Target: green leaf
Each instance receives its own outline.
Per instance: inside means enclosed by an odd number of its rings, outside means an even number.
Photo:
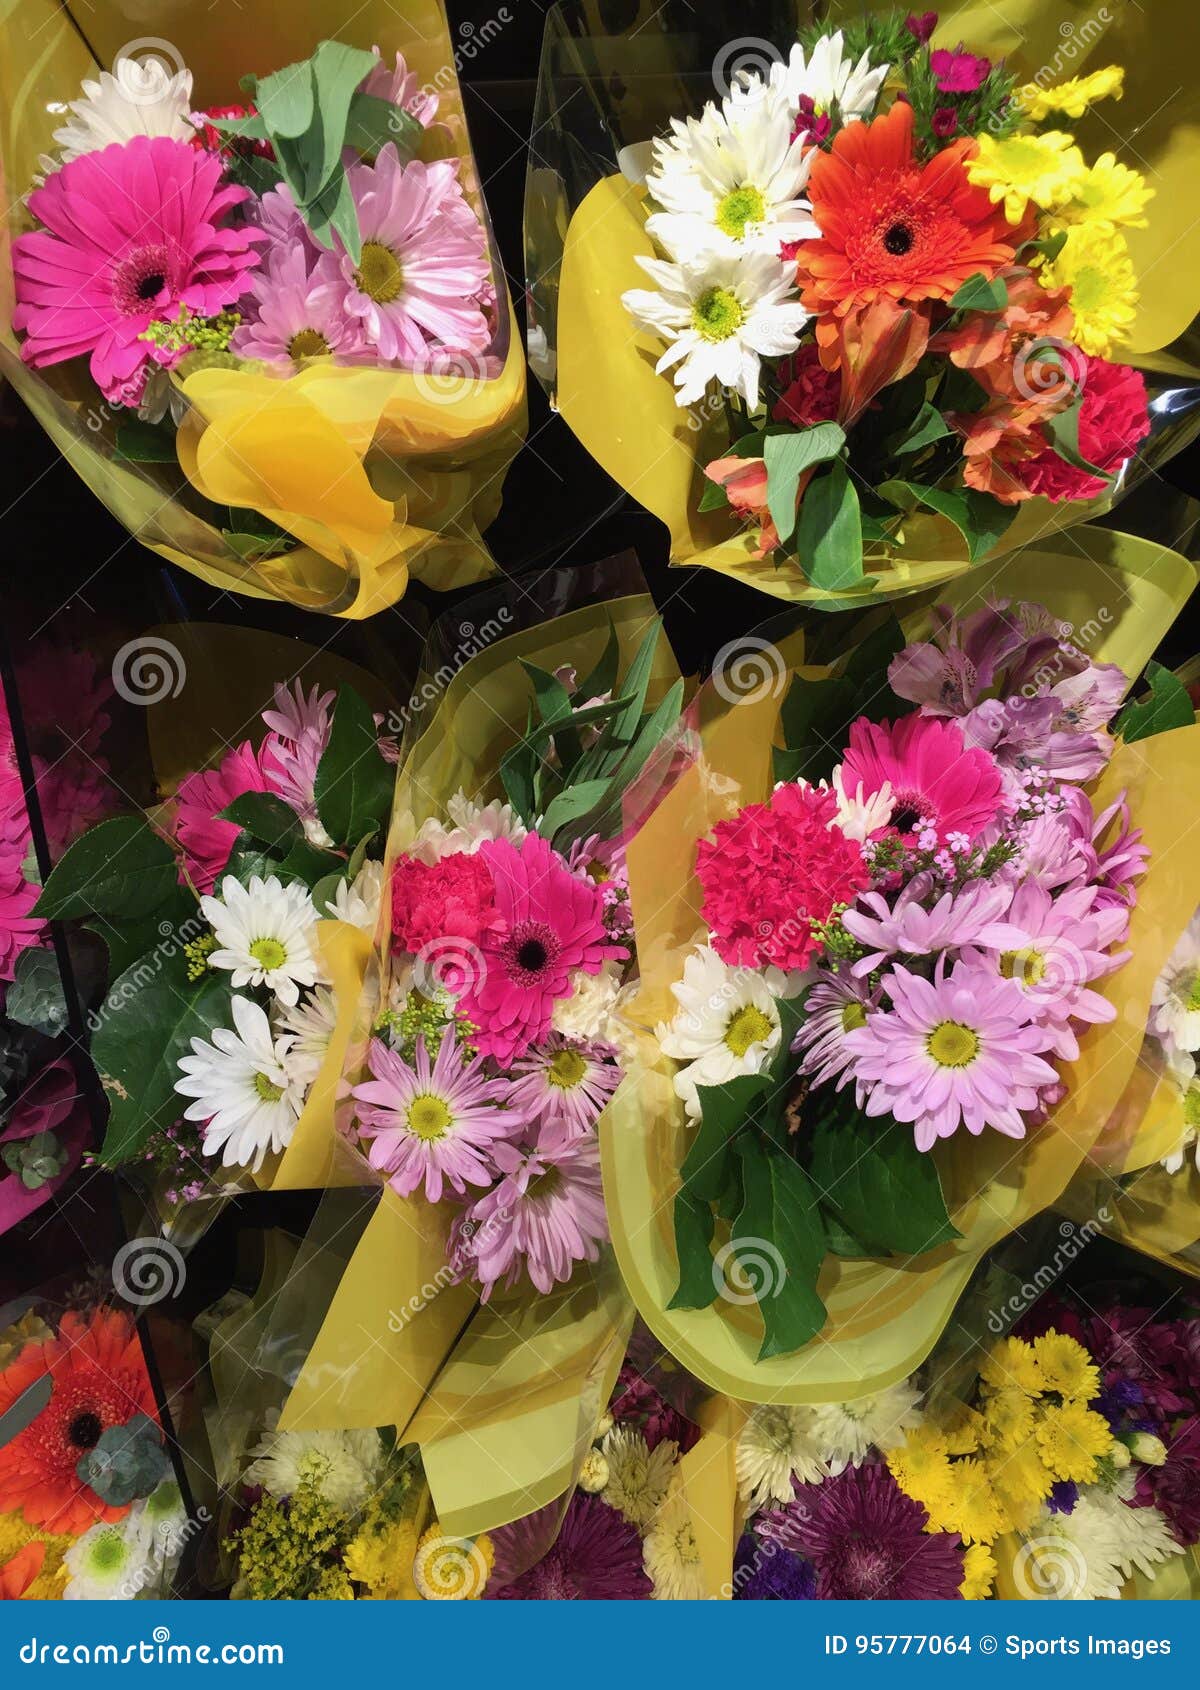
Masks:
[[[723,486],[706,478],[697,506],[698,511],[702,514],[718,509],[729,508],[728,496]]]
[[[685,1156],[681,1169],[682,1186],[691,1196],[713,1202],[718,1201],[726,1184],[726,1156],[732,1140],[748,1124],[770,1085],[768,1076],[761,1075],[740,1075],[719,1086],[698,1086],[697,1093],[702,1113],[694,1138]]]
[[[886,444],[887,451],[893,455],[913,454],[954,432],[933,404],[926,402],[908,427],[900,433],[889,438]]]
[[[315,113],[315,90],[312,59],[294,63],[256,81],[255,102],[267,132],[272,137],[298,138],[312,125]]]
[[[154,1133],[169,1126],[182,1115],[188,1101],[174,1090],[181,1057],[190,1054],[192,1037],[207,1039],[217,1026],[231,1026],[229,975],[206,973],[196,982],[188,981],[186,959],[178,952],[165,957],[161,945],[124,971],[95,1013],[91,1053],[110,1104],[110,1118],[101,1153],[101,1162],[112,1168],[135,1157]]]
[[[871,1247],[850,1233],[844,1226],[836,1214],[824,1207],[823,1214],[825,1228],[827,1249],[830,1254],[844,1259],[869,1259],[874,1252]]]
[[[708,1307],[715,1299],[717,1288],[714,1275],[714,1262],[710,1247],[714,1229],[714,1218],[709,1203],[682,1190],[676,1196],[674,1207],[674,1229],[676,1250],[679,1267],[679,1282],[667,1308],[694,1309]]]
[[[96,913],[110,916],[135,918],[147,914],[164,901],[178,882],[176,860],[171,848],[141,815],[109,819],[86,832],[68,848],[49,876],[32,913],[42,918],[64,920]]]
[[[238,796],[219,814],[219,818],[234,823],[253,839],[265,845],[271,850],[279,850],[304,837],[302,827],[297,813],[279,797],[265,792],[247,792]]]
[[[823,1203],[832,1209],[847,1232],[873,1246],[870,1252],[917,1256],[960,1236],[948,1214],[935,1160],[917,1149],[911,1128],[888,1117],[869,1119],[856,1107],[851,1090],[838,1093],[824,1087],[808,1095],[804,1121],[812,1151],[810,1173]]]
[[[117,429],[113,455],[117,461],[139,463],[159,463],[178,464],[174,432],[160,425],[131,419],[121,423]]]
[[[222,118],[206,114],[205,121],[221,134],[248,140],[267,140],[269,131],[260,112],[246,116]]]
[[[1195,710],[1186,687],[1174,673],[1153,660],[1147,666],[1146,677],[1150,690],[1149,698],[1128,702],[1116,722],[1116,733],[1129,744],[1156,734],[1192,725],[1195,719]]]
[[[553,842],[559,830],[589,814],[607,798],[612,788],[611,780],[605,779],[582,782],[565,789],[547,806],[540,830]]]
[[[345,172],[338,172],[315,198],[304,203],[303,212],[308,228],[318,243],[332,250],[334,246],[334,234],[338,236],[352,261],[357,264],[361,258],[362,242],[356,207]]]
[[[541,727],[549,729],[563,769],[568,771],[577,764],[582,754],[582,750],[578,734],[572,725],[572,698],[565,685],[557,676],[521,658],[521,663],[534,687],[537,708],[541,716]]]
[[[625,744],[632,741],[642,717],[662,627],[661,621],[656,617],[651,624],[622,682],[621,691],[625,701],[614,720],[614,737]]]
[[[331,873],[324,876],[311,887],[311,895],[313,903],[319,917],[326,918],[332,915],[331,904],[339,889],[346,881],[346,875],[342,873]]]
[[[280,860],[271,862],[269,872],[276,874],[283,882],[298,881],[311,889],[332,874],[345,875],[345,859],[335,853],[313,845],[305,838],[301,837],[293,843],[285,856]]]
[[[577,681],[574,695],[574,699],[586,704],[589,700],[612,694],[616,684],[620,665],[620,641],[610,617],[606,642],[599,660],[591,672]]]
[[[4,1006],[5,1017],[12,1023],[41,1033],[50,1038],[57,1038],[68,1026],[68,1012],[55,950],[32,945],[22,951],[16,960],[13,979],[7,988]]]
[[[845,445],[846,435],[836,422],[821,422],[800,430],[766,435],[763,452],[768,477],[767,494],[768,508],[782,544],[789,542],[796,528],[798,487],[801,475],[815,464],[835,458]]]
[[[835,591],[850,587],[863,578],[861,517],[858,496],[848,472],[842,462],[834,462],[829,471],[809,483],[801,505],[795,547],[801,567],[813,585],[825,590]]]
[[[336,845],[347,847],[384,826],[389,815],[394,783],[394,772],[379,749],[373,713],[360,695],[348,686],[342,686],[336,700],[328,743],[317,769],[314,784],[314,795],[321,823]]]
[[[786,749],[774,753],[776,780],[828,778],[843,754],[846,729],[860,715],[876,723],[905,713],[912,707],[898,699],[886,680],[889,664],[905,643],[899,623],[891,615],[856,644],[839,675],[816,681],[794,676],[782,707],[781,722]]]
[[[959,492],[929,487],[903,480],[891,480],[880,485],[879,493],[904,509],[920,504],[948,519],[962,534],[966,543],[969,561],[975,562],[992,548],[1008,529],[1016,514],[1016,506],[1005,506],[992,496],[974,489]]]
[[[187,887],[176,884],[166,899],[147,915],[135,919],[97,915],[85,923],[86,928],[104,942],[108,955],[108,979],[113,980],[158,943],[181,945],[190,939],[199,937],[202,931],[196,898]]]
[[[1077,469],[1111,484],[1113,477],[1084,458],[1079,450],[1079,427],[1083,398],[1082,393],[1067,410],[1058,413],[1044,420],[1042,426],[1053,448],[1060,457]]]
[[[964,282],[950,299],[949,303],[951,310],[990,313],[1002,312],[1009,302],[1006,284],[998,278],[990,280],[981,273],[974,273]]]
[[[376,155],[385,144],[394,144],[402,163],[410,160],[419,150],[424,133],[424,127],[403,109],[377,96],[357,91],[351,99],[345,135],[346,144],[366,154]]]
[[[766,1333],[757,1359],[793,1353],[818,1334],[826,1321],[826,1310],[817,1291],[817,1280],[826,1251],[824,1227],[816,1195],[804,1170],[790,1157],[768,1149],[751,1135],[738,1139],[737,1151],[742,1160],[745,1202],[731,1231],[730,1254],[745,1281],[753,1288]]]
[[[336,173],[344,179],[341,164],[342,150],[348,143],[352,102],[357,88],[378,63],[374,54],[338,41],[325,40],[319,44],[311,60],[312,76],[315,87],[316,116],[311,184],[314,190],[326,183]]]
[[[623,788],[632,784],[659,743],[675,726],[681,713],[684,687],[681,679],[674,683],[656,708],[644,721],[633,744],[621,757],[613,775]]]

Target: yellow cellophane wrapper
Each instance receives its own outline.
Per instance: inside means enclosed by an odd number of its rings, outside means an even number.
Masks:
[[[324,1313],[285,1406],[281,1424],[292,1429],[394,1425],[399,1443],[419,1443],[440,1524],[451,1535],[472,1536],[545,1507],[571,1487],[616,1379],[634,1313],[609,1253],[593,1266],[583,1264],[568,1284],[543,1297],[527,1284],[480,1304],[475,1288],[450,1284],[445,1251],[453,1209],[399,1196],[386,1185]],[[483,802],[501,796],[498,761],[523,733],[531,688],[518,658],[549,668],[571,663],[582,676],[600,659],[612,621],[620,641],[622,672],[655,618],[652,600],[640,594],[580,610],[499,642],[467,663],[447,686],[429,726],[411,749],[398,778],[388,863],[425,819],[444,814],[447,801],[460,789]],[[647,704],[656,704],[679,675],[664,638],[660,640]],[[361,1158],[359,1184],[378,1182]]]
[[[1094,1146],[1135,1068],[1154,979],[1200,896],[1200,870],[1179,796],[1200,772],[1200,730],[1191,727],[1119,748],[1091,793],[1097,813],[1124,791],[1151,853],[1152,870],[1140,883],[1128,944],[1133,959],[1100,984],[1116,1010],[1114,1023],[1086,1032],[1078,1062],[1062,1066],[1069,1093],[1045,1124],[1017,1145],[992,1132],[978,1139],[961,1132],[935,1152],[960,1240],[911,1260],[869,1261],[827,1258],[818,1287],[829,1314],[824,1331],[796,1354],[756,1360],[763,1330],[756,1309],[720,1301],[704,1311],[667,1308],[679,1280],[671,1220],[681,1164],[693,1134],[671,1084],[675,1068],[648,1029],[675,1013],[670,986],[681,977],[686,954],[705,934],[694,870],[696,844],[717,821],[770,794],[770,756],[785,688],[763,688],[758,695],[701,717],[702,754],[655,810],[627,849],[642,990],[630,1014],[641,1029],[636,1062],[600,1123],[606,1201],[616,1254],[640,1315],[666,1349],[708,1386],[744,1401],[798,1403],[853,1400],[906,1378],[929,1354],[977,1263],[988,1249],[1059,1198]],[[1104,558],[1085,558],[1071,546],[1026,551],[1014,564],[983,572],[990,590],[1030,597],[1077,626],[1086,606],[1098,620],[1089,653],[1137,675],[1180,603],[1160,594],[1154,614],[1146,590],[1161,552],[1145,543],[1090,531],[1088,541],[1104,538]],[[822,672],[803,668],[800,639],[780,648],[790,668],[815,680]],[[1096,613],[1105,604],[1121,607],[1104,621]],[[1187,565],[1177,584],[1186,598]]]
[[[175,696],[167,695],[148,709],[148,739],[157,789],[167,805],[185,775],[214,765],[231,745],[262,738],[261,710],[271,707],[274,684],[299,677],[307,690],[350,685],[377,710],[387,710],[389,695],[375,678],[335,654],[261,629],[186,622],[152,629],[146,639],[172,645],[184,680]],[[344,923],[323,919],[316,928],[321,961],[337,1002],[337,1017],[326,1054],[285,1151],[267,1157],[258,1173],[244,1172],[240,1182],[249,1190],[319,1189],[360,1183],[360,1168],[337,1125],[345,1103],[341,1075],[353,1062],[352,1045],[361,1049],[365,1019],[378,994],[378,963],[371,935]],[[181,1211],[163,1211],[177,1236],[212,1220],[206,1205],[185,1205]],[[222,1170],[219,1189],[228,1195],[238,1182],[232,1170]]]
[[[111,417],[81,360],[36,373],[21,362],[12,328],[13,284],[8,242],[22,224],[14,214],[0,233],[0,367],[76,471],[135,538],[213,586],[353,619],[369,617],[402,598],[410,575],[445,591],[483,579],[496,568],[480,534],[498,514],[503,477],[523,440],[527,421],[524,355],[497,263],[499,327],[487,369],[482,359],[459,360],[451,374],[423,379],[406,372],[311,365],[287,381],[249,370],[181,367],[177,382],[190,407],[176,440],[182,476],[168,466],[123,463],[112,458]],[[420,83],[439,92],[438,127],[427,134],[421,156],[458,156],[468,197],[483,214],[443,0],[406,0],[401,8],[376,0],[349,11],[326,0],[264,0],[249,10],[232,0],[183,11],[169,0],[98,0],[74,13],[54,0],[5,0],[0,12],[0,170],[6,206],[16,206],[32,185],[67,102],[80,97],[80,82],[109,67],[120,50],[151,51],[193,71],[196,108],[241,102],[240,75],[269,73],[308,56],[323,37],[381,51],[388,65],[400,50]],[[178,497],[188,486],[213,503],[257,510],[297,538],[297,548],[280,557],[247,563],[231,549],[216,526]]]
[[[729,436],[719,409],[678,407],[670,375],[654,373],[664,342],[636,327],[620,301],[624,291],[649,285],[636,258],[658,256],[644,225],[649,210],[643,190],[617,173],[598,181],[571,215],[563,244],[557,299],[556,403],[566,422],[606,471],[669,527],[672,563],[707,567],[785,602],[829,609],[904,596],[940,586],[971,569],[961,536],[945,518],[918,510],[903,523],[904,557],[880,549],[865,556],[866,579],[856,588],[835,592],[811,586],[797,562],[754,558],[755,537],[725,511],[699,512],[704,465],[728,450]],[[1165,102],[1162,88],[1179,83],[1168,62],[1192,12],[1187,0],[1157,0],[1153,30],[1136,0],[1112,0],[1102,24],[1091,18],[1072,31],[1050,7],[1028,0],[998,8],[986,0],[942,8],[936,42],[1007,60],[1021,82],[1048,68],[1055,83],[1114,62],[1126,67],[1125,98],[1103,103],[1076,123],[1063,119],[1090,159],[1120,146],[1121,139],[1137,131],[1137,164],[1155,189],[1146,228],[1127,230],[1141,295],[1136,324],[1118,355],[1123,361],[1192,379],[1200,375],[1200,339],[1188,333],[1199,302],[1200,226],[1190,213],[1190,187],[1200,163],[1200,89],[1186,88]],[[1025,502],[988,558],[994,560],[1107,511],[1113,500],[1056,504],[1040,497]],[[829,25],[892,7],[856,4],[824,8],[821,20]],[[653,35],[654,5],[646,0],[644,22]],[[797,6],[797,24],[811,22],[811,7]],[[789,42],[774,42],[785,58]]]

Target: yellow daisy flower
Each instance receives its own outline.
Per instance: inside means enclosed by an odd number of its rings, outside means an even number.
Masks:
[[[1056,202],[1052,211],[1053,227],[1097,225],[1109,230],[1121,225],[1144,227],[1149,220],[1142,214],[1148,201],[1154,194],[1141,173],[1120,162],[1112,152],[1103,154],[1071,178],[1065,189],[1065,197]]]
[[[940,1423],[939,1430],[945,1444],[947,1454],[952,1456],[972,1454],[978,1450],[985,1433],[983,1417],[973,1408],[961,1405]]]
[[[1012,1386],[999,1389],[985,1401],[984,1416],[987,1441],[1003,1448],[1013,1448],[1028,1439],[1032,1430],[1034,1418],[1033,1401],[1027,1393],[1018,1387]]]
[[[985,1463],[995,1496],[1006,1518],[1006,1530],[1026,1529],[1038,1514],[1052,1487],[1053,1476],[1044,1464],[1036,1441],[1031,1438],[1026,1442],[1010,1450],[999,1452]]]
[[[1097,1461],[1112,1448],[1113,1438],[1107,1420],[1080,1403],[1068,1402],[1059,1407],[1046,1406],[1034,1431],[1043,1462],[1057,1479],[1086,1483],[1094,1482],[1098,1474]]]
[[[959,1531],[964,1544],[981,1543],[989,1544],[1009,1529],[1009,1522],[985,1464],[977,1459],[968,1457],[954,1463],[952,1473],[953,1492],[950,1501],[937,1523],[941,1530]]]
[[[908,1433],[905,1444],[888,1452],[885,1459],[900,1490],[924,1506],[931,1515],[949,1506],[953,1492],[953,1469],[946,1453],[944,1441],[932,1432],[919,1428]]]
[[[1032,1345],[1024,1340],[1010,1336],[994,1346],[981,1367],[981,1378],[985,1384],[995,1390],[1018,1389],[1031,1396],[1041,1396],[1045,1387]]]
[[[1003,203],[1008,223],[1019,223],[1030,201],[1041,207],[1053,206],[1067,193],[1070,183],[1083,168],[1082,155],[1069,134],[1059,131],[1048,131],[1039,135],[1016,135],[1000,140],[984,134],[978,137],[978,153],[968,163],[968,176],[973,184],[987,189],[992,203]]]
[[[1074,1338],[1050,1330],[1036,1339],[1033,1348],[1048,1391],[1058,1392],[1063,1397],[1087,1403],[1094,1399],[1100,1392],[1100,1374],[1088,1353]]]
[[[1124,70],[1123,66],[1111,65],[1081,77],[1072,78],[1053,87],[1043,89],[1036,83],[1030,83],[1014,90],[1014,97],[1026,115],[1034,122],[1043,122],[1053,113],[1060,113],[1072,119],[1079,119],[1091,104],[1106,98],[1120,99],[1123,95]]]
[[[962,1598],[968,1600],[984,1600],[991,1596],[998,1568],[995,1559],[988,1548],[982,1544],[974,1544],[966,1548],[964,1559],[964,1577],[960,1589]]]
[[[412,1568],[413,1581],[420,1596],[427,1600],[475,1600],[482,1595],[494,1563],[494,1553],[490,1538],[485,1534],[474,1539],[448,1536],[435,1520],[418,1541]]]
[[[1100,226],[1082,225],[1068,229],[1066,241],[1058,256],[1040,266],[1038,274],[1043,286],[1049,289],[1070,288],[1070,306],[1074,316],[1074,340],[1084,352],[1094,356],[1107,356],[1116,344],[1125,339],[1136,318],[1137,286],[1132,263],[1123,237]]]

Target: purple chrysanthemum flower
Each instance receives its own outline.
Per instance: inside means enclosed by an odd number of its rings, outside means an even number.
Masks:
[[[643,1600],[651,1598],[651,1582],[643,1567],[642,1542],[636,1529],[597,1496],[575,1492],[549,1549],[542,1551],[547,1537],[553,1532],[557,1503],[491,1533],[495,1565],[484,1594],[485,1599],[553,1600]]]
[[[904,1494],[885,1467],[850,1468],[818,1485],[799,1485],[793,1500],[768,1514],[759,1524],[759,1535],[811,1561],[816,1571],[816,1598],[824,1600],[959,1599],[964,1567],[959,1534],[927,1532],[928,1515],[921,1505]]]
[[[751,1534],[744,1534],[740,1540],[735,1557],[732,1590],[733,1600],[811,1600],[816,1596],[816,1572],[810,1563],[770,1540],[759,1543]]]

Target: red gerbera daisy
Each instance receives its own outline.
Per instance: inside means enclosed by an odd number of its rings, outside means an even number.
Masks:
[[[157,1410],[141,1346],[132,1322],[121,1312],[103,1307],[86,1316],[72,1311],[62,1318],[57,1338],[26,1346],[0,1375],[0,1420],[34,1384],[48,1377],[51,1387],[50,1400],[25,1428],[0,1449],[0,1513],[20,1509],[30,1525],[50,1527],[57,1533],[80,1534],[99,1521],[115,1521],[128,1513],[128,1506],[109,1506],[76,1475],[77,1463],[109,1427],[124,1425],[139,1412],[157,1421]]]
[[[915,158],[913,142],[914,116],[910,105],[898,101],[884,117],[843,127],[829,152],[815,158],[807,189],[822,238],[804,243],[796,258],[804,305],[813,312],[839,314],[886,297],[902,302],[949,299],[972,274],[991,276],[1012,261],[1019,232],[1008,226],[1001,207],[992,205],[985,190],[971,186],[964,167],[975,146],[969,139],[950,145],[923,164]]]

